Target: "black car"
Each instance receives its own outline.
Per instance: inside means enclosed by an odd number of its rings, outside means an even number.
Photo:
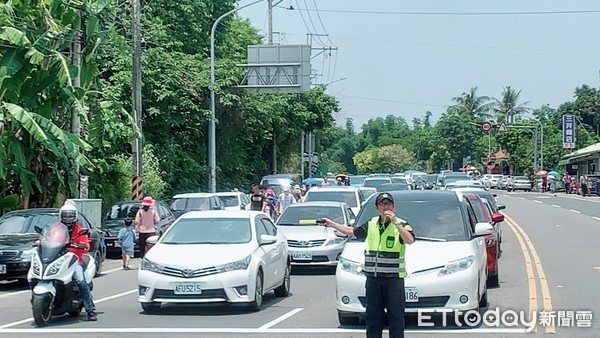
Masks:
[[[121,249],[117,237],[120,229],[124,228],[124,221],[126,218],[130,218],[134,221],[137,213],[141,205],[141,201],[122,201],[113,205],[104,218],[102,224],[102,230],[104,230],[107,249],[109,254],[121,256]],[[176,219],[172,212],[162,203],[162,202],[157,201],[153,207],[156,209],[160,217],[160,221],[156,226],[158,235],[163,233]],[[134,242],[134,254],[139,252],[139,248],[137,238]],[[135,221],[131,228],[135,229]]]
[[[59,209],[55,208],[37,208],[9,212],[0,217],[0,280],[21,279],[26,279],[31,262],[32,252],[36,249],[35,242],[39,239],[39,235],[34,228],[37,225],[43,227],[51,223],[60,221],[58,217]],[[90,247],[89,254],[93,256],[97,263],[96,268],[96,276],[100,276],[102,269],[102,263],[106,256],[106,249],[104,233],[83,214],[79,213],[78,223],[83,227],[89,229]]]

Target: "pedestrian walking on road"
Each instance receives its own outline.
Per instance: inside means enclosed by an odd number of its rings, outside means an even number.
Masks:
[[[151,196],[147,196],[143,198],[141,205],[142,206],[138,211],[135,218],[136,227],[136,231],[139,237],[138,241],[140,252],[140,257],[143,259],[147,250],[147,239],[152,236],[156,235],[156,224],[160,221],[160,217],[157,211],[153,208],[154,204],[154,200]]]
[[[129,266],[130,259],[134,256],[134,245],[135,235],[134,231],[131,227],[132,223],[132,219],[128,218],[124,220],[124,227],[119,230],[118,237],[119,243],[121,247],[123,263],[123,270],[132,270]]]
[[[386,316],[386,309],[389,326],[389,338],[395,338],[404,337],[405,287],[404,279],[407,275],[405,268],[405,248],[407,244],[412,244],[415,239],[413,231],[408,222],[396,216],[394,212],[394,200],[391,194],[383,192],[376,197],[375,208],[379,211],[379,215],[374,217],[366,223],[354,228],[339,224],[327,218],[322,218],[325,226],[333,228],[349,236],[354,236],[361,240],[365,240],[365,265],[363,271],[367,278],[366,285],[366,312],[367,338],[381,338]]]

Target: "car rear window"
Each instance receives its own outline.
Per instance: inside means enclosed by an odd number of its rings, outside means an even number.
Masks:
[[[298,206],[288,207],[283,213],[277,221],[277,225],[316,225],[316,220],[325,217],[329,218],[338,223],[343,224],[344,220],[341,207],[331,206],[304,206],[300,204]],[[300,222],[301,220],[308,221],[315,221],[314,223],[304,222]]]
[[[439,239],[449,241],[462,241],[468,239],[465,221],[458,200],[438,200],[416,201],[406,201],[397,201],[394,210],[397,216],[404,219],[410,223],[416,236],[418,237]],[[366,223],[372,218],[380,214],[374,207],[374,198],[371,198],[368,206],[362,208],[357,220],[354,226],[360,226]]]
[[[170,209],[174,211],[189,211],[193,210],[200,211],[204,211],[211,210],[210,201],[210,197],[194,197],[192,198],[182,198],[174,199],[170,205]]]
[[[239,205],[239,201],[237,196],[233,195],[229,195],[225,196],[218,196],[220,200],[221,200],[225,207],[238,207]]]
[[[342,202],[346,203],[351,207],[357,207],[358,205],[357,199],[356,195],[354,191],[342,192],[344,191],[318,191],[316,190],[310,191],[310,189],[305,198],[305,202],[314,201],[325,201]]]

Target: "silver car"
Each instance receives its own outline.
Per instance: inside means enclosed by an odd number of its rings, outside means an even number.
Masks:
[[[276,224],[279,230],[283,233],[287,240],[292,265],[303,266],[335,266],[348,238],[332,228],[325,227],[318,222],[323,216],[350,227],[354,222],[355,216],[348,204],[341,202],[334,202],[316,201],[293,204],[288,207],[280,216]]]
[[[512,184],[508,186],[507,185],[507,190],[513,191],[518,190],[531,191],[531,183],[530,179],[526,176],[517,176],[512,179]]]

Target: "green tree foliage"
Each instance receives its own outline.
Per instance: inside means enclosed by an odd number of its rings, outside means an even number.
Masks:
[[[398,145],[387,145],[389,146],[377,147],[371,147],[362,152],[356,154],[353,159],[356,167],[360,172],[371,173],[390,173],[403,172],[413,167],[415,163],[414,155],[404,148]]]

